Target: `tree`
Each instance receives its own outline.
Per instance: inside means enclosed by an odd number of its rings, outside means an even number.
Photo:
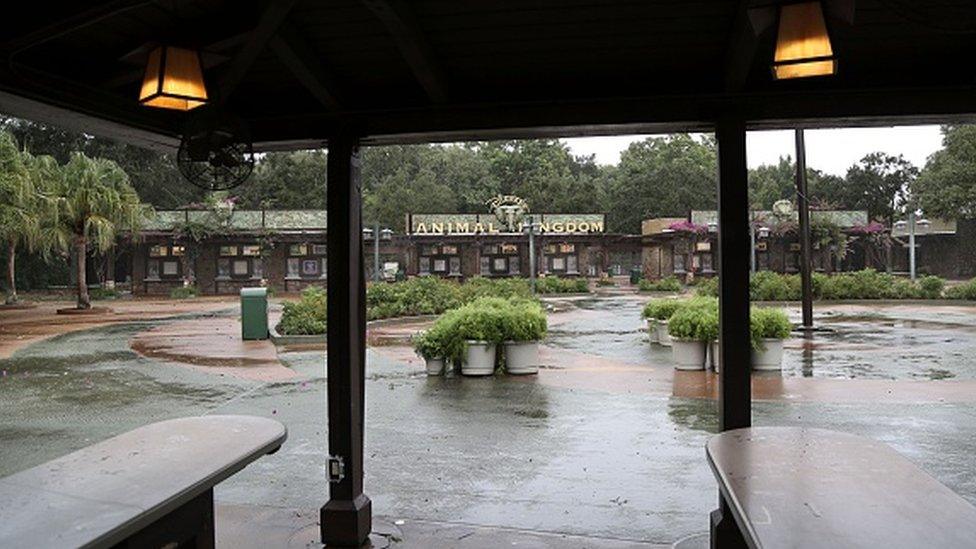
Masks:
[[[18,300],[15,273],[16,251],[19,244],[33,245],[39,234],[38,218],[33,210],[33,205],[36,199],[27,167],[14,139],[8,132],[0,132],[0,240],[6,249],[7,255],[7,280],[8,290],[6,302],[13,303]]]
[[[930,156],[923,170],[911,186],[912,198],[927,215],[953,220],[976,218],[976,126],[943,126],[943,149]]]
[[[867,155],[848,170],[846,177],[840,184],[829,185],[823,189],[823,193],[833,197],[847,209],[866,210],[870,219],[884,220],[890,226],[907,201],[910,186],[919,174],[919,170],[901,155],[895,156],[880,152],[875,152]]]
[[[240,187],[233,191],[239,198],[238,204],[245,208],[307,209],[324,209],[326,205],[326,175],[327,165],[325,152],[319,150],[310,150],[284,153],[269,153],[260,158],[250,178]]]
[[[114,244],[117,233],[122,230],[129,230],[134,236],[152,211],[149,207],[141,203],[138,194],[130,184],[127,175],[114,161],[98,158],[91,158],[82,153],[75,153],[64,167],[62,176],[55,186],[58,205],[57,232],[59,241],[66,251],[73,250],[76,255],[76,266],[78,289],[78,309],[87,309],[91,307],[86,278],[86,258],[89,245],[102,253]]]
[[[714,138],[696,139],[685,133],[662,137],[653,137],[631,144],[623,153],[612,180],[608,184],[607,195],[608,226],[613,232],[634,233],[640,230],[641,221],[648,218],[687,215],[690,209],[714,209],[717,205],[717,154]]]

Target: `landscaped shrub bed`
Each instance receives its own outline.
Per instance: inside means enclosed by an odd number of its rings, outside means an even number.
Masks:
[[[193,285],[187,286],[180,286],[173,289],[170,293],[170,299],[189,299],[194,298],[198,296],[198,291],[197,287]]]
[[[586,278],[563,278],[548,276],[536,279],[536,291],[540,294],[559,294],[582,293],[589,293],[589,284]]]
[[[674,299],[660,299],[649,302],[642,311],[642,316],[668,322],[668,332],[673,337],[683,339],[710,342],[718,339],[719,330],[718,299],[711,297],[697,296],[692,298]],[[786,313],[782,309],[765,307],[753,307],[750,312],[750,331],[752,344],[755,349],[761,349],[764,339],[787,339],[792,331],[792,325]]]
[[[639,291],[646,292],[680,292],[682,289],[682,285],[676,277],[673,276],[654,281],[642,279],[639,282]]]
[[[948,288],[945,292],[945,294],[948,299],[964,300],[976,300],[976,278],[969,281],[953,287]]]
[[[828,275],[821,273],[813,273],[811,277],[813,298],[819,300],[904,299],[938,299],[942,297],[945,284],[943,279],[933,276],[923,276],[915,282],[871,269],[866,269],[861,271]],[[799,301],[802,297],[800,276],[794,274],[786,275],[764,270],[753,274],[750,280],[750,298],[754,301]],[[718,296],[717,280],[714,285],[701,284],[695,289],[698,295]],[[976,299],[976,283],[972,296]],[[947,292],[946,297],[952,297],[952,292]]]
[[[327,302],[326,291],[320,288],[310,287],[303,291],[301,298],[298,302],[285,302],[283,306],[284,310],[280,321],[277,327],[278,332],[284,335],[312,335],[325,333],[327,326]]]
[[[367,318],[371,320],[408,316],[440,314],[485,297],[531,300],[531,291],[527,279],[491,279],[476,277],[463,284],[434,277],[418,277],[403,282],[369,284],[366,294]],[[309,288],[304,291],[300,300],[296,303],[286,302],[278,331],[284,335],[300,335],[321,334],[326,332],[325,303],[326,290],[319,288]]]

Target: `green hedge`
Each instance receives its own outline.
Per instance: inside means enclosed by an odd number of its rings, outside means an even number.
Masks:
[[[531,298],[531,291],[527,279],[491,279],[476,277],[463,284],[434,277],[419,277],[400,282],[369,284],[366,295],[367,319],[373,320],[397,317],[440,314],[485,297],[526,300]],[[325,333],[325,290],[320,288],[310,288],[304,291],[298,303],[284,303],[284,311],[279,327],[279,332],[286,335],[304,335]]]
[[[589,284],[586,278],[564,278],[549,276],[536,279],[536,291],[540,294],[558,294],[581,293],[590,293]]]
[[[976,300],[976,278],[969,281],[953,287],[949,288],[945,291],[945,294],[948,299],[963,300]]]
[[[945,281],[939,277],[931,276],[922,277],[915,282],[871,269],[867,269],[860,271],[828,275],[821,273],[813,273],[811,277],[813,298],[819,300],[908,299],[938,299],[943,296]],[[802,297],[800,275],[789,275],[766,271],[761,271],[753,274],[750,280],[750,298],[754,301],[799,301]],[[714,284],[701,284],[696,289],[696,294],[718,296],[717,279]],[[976,297],[976,291],[972,294]]]
[[[656,292],[680,292],[683,288],[679,280],[676,277],[673,276],[654,281],[642,279],[639,282],[639,291]]]

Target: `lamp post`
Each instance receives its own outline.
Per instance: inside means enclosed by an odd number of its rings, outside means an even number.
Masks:
[[[530,284],[532,295],[536,295],[536,276],[535,253],[535,241],[534,241],[537,228],[538,227],[532,216],[528,216],[523,226],[523,231],[528,235],[529,249],[529,272]]]

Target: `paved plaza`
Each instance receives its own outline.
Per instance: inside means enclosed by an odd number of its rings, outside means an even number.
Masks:
[[[420,321],[402,321],[373,326],[367,360],[366,483],[383,543],[406,547],[439,546],[478,547],[495,545],[609,547],[667,545],[707,530],[707,513],[717,505],[717,487],[704,458],[704,441],[717,430],[714,373],[673,371],[668,350],[648,344],[639,313],[644,298],[631,295],[550,300],[550,334],[543,349],[544,367],[537,377],[429,378],[407,345],[409,335],[425,325]],[[217,487],[219,545],[226,547],[263,546],[269,538],[303,547],[317,537],[318,508],[327,500],[324,351],[316,346],[275,348],[270,342],[240,342],[236,302],[211,300],[175,307],[143,303],[146,314],[132,314],[140,302],[120,302],[112,322],[93,321],[34,331],[26,342],[15,335],[16,326],[45,326],[46,306],[29,313],[2,312],[4,354],[0,366],[0,477],[144,424],[173,417],[206,414],[252,414],[280,419],[290,429],[287,444]],[[976,314],[976,308],[957,305],[885,304],[817,305],[817,324],[827,329],[809,340],[789,339],[783,373],[754,377],[754,422],[758,425],[805,425],[842,430],[886,442],[974,504],[976,499]]]

